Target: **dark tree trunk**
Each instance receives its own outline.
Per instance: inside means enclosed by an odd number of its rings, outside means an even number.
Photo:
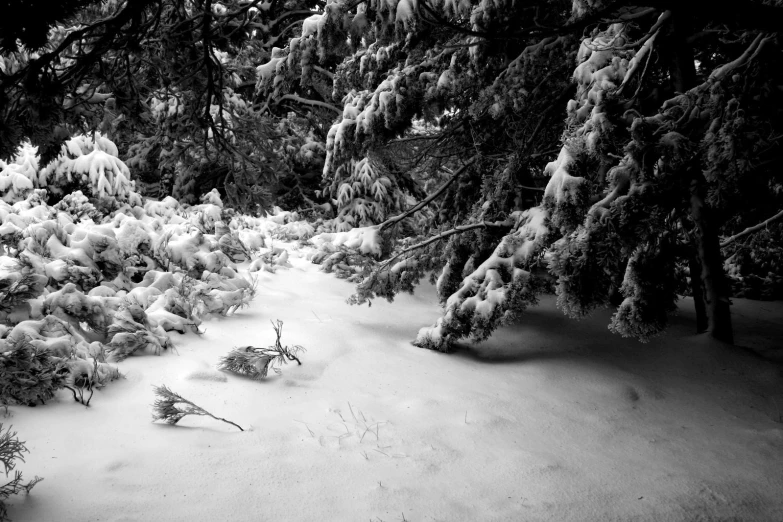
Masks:
[[[724,271],[718,235],[710,216],[710,210],[705,204],[702,192],[702,181],[696,177],[691,183],[691,216],[695,225],[693,237],[701,270],[700,276],[709,323],[707,330],[714,338],[733,345],[733,330],[731,320],[730,304],[728,286]]]
[[[705,298],[705,294],[702,279],[702,275],[701,264],[698,258],[698,253],[694,253],[689,258],[689,268],[691,284],[691,289],[696,315],[696,325],[697,333],[702,333],[708,330],[709,323]]]
[[[670,72],[673,91],[683,93],[696,86],[697,80],[692,47],[686,41],[685,36],[690,33],[682,15],[675,10],[670,23],[669,51],[671,55]],[[703,237],[703,229],[697,224],[693,248],[697,251],[689,257],[689,268],[691,280],[691,288],[696,316],[696,329],[698,334],[709,330],[710,322],[707,307],[708,293],[703,279],[705,275],[702,266],[704,259],[700,245]],[[698,192],[698,181],[694,181],[697,185],[692,188],[692,208],[693,206],[693,191]],[[703,208],[703,202],[700,198],[699,208]],[[722,275],[722,264],[720,266]]]
[[[668,43],[672,56],[670,71],[672,86],[676,92],[684,93],[696,85],[697,79],[694,61],[694,55],[692,46],[687,43],[685,36],[689,33],[689,29],[680,15],[675,11],[671,19],[670,32],[670,38]]]

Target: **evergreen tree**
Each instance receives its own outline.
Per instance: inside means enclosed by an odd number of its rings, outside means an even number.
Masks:
[[[342,104],[326,139],[325,182],[340,209],[361,209],[350,225],[376,224],[382,230],[400,222],[372,209],[394,203],[394,189],[368,206],[368,183],[380,178],[370,169],[372,156],[403,140],[420,140],[427,170],[420,179],[435,179],[440,168],[455,173],[437,193],[442,203],[428,221],[427,234],[404,243],[359,286],[354,303],[412,288],[427,269],[441,271],[436,282],[446,312],[435,326],[421,331],[416,343],[443,350],[463,336],[480,340],[535,300],[554,276],[559,305],[569,316],[582,316],[599,306],[617,306],[610,329],[645,341],[662,330],[680,292],[694,295],[701,330],[731,343],[729,295],[719,237],[734,234],[780,209],[780,115],[779,30],[783,4],[748,1],[730,9],[699,2],[680,7],[622,2],[434,2],[403,0],[399,2],[332,2],[302,23],[301,33],[259,67],[259,87],[274,86],[269,95],[283,100],[297,73],[303,85],[317,67],[334,73],[331,101]],[[434,131],[423,136],[415,131],[418,122],[427,122]],[[343,60],[332,70],[338,52]]]
[[[43,167],[61,153],[61,144],[72,135],[98,130],[118,144],[123,160],[147,186],[147,191],[165,195],[173,193],[186,202],[197,202],[197,196],[219,186],[230,197],[247,190],[256,196],[250,201],[231,201],[252,211],[271,204],[264,190],[286,166],[278,142],[278,124],[254,109],[245,94],[252,88],[254,72],[248,61],[254,49],[247,41],[255,23],[259,3],[206,1],[133,0],[90,3],[77,12],[62,10],[41,49],[36,51],[22,40],[16,49],[6,49],[0,60],[0,158],[11,158],[25,138],[38,147]]]

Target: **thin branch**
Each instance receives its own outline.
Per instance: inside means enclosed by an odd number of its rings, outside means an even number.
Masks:
[[[302,98],[296,95],[286,94],[278,99],[277,103],[287,100],[294,101],[294,102],[312,105],[329,109],[335,112],[340,115],[342,115],[343,111],[337,107],[331,104],[324,102]]]
[[[638,69],[646,54],[650,53],[655,40],[659,34],[660,30],[660,25],[671,16],[671,11],[666,11],[660,15],[660,16],[654,27],[655,31],[649,31],[643,45],[633,58],[631,66],[626,73],[622,83],[617,92],[619,95],[625,87],[627,85]],[[645,70],[646,68],[646,61],[645,63]]]
[[[317,65],[312,65],[311,67],[315,70],[331,79],[334,79],[334,73],[331,72]]]
[[[783,211],[781,211],[764,221],[756,225],[749,227],[742,231],[730,237],[723,241],[720,245],[721,248],[725,248],[733,242],[740,238],[758,231],[764,228],[775,221],[783,218]]]
[[[389,266],[390,264],[401,256],[411,251],[423,248],[435,242],[446,238],[453,235],[480,228],[504,228],[511,229],[514,224],[514,220],[504,220],[506,221],[486,222],[482,222],[465,225],[457,226],[449,230],[440,233],[424,241],[411,246],[404,249],[392,257],[385,261],[378,267],[378,272]]]
[[[423,200],[413,207],[402,213],[387,220],[379,225],[379,231],[381,231],[426,207],[431,202],[438,197],[471,165],[476,161],[477,157],[475,156],[455,172],[453,176],[448,180],[435,192],[427,198]]]
[[[746,64],[752,56],[755,56],[755,52],[760,46],[763,40],[767,40],[772,37],[765,39],[763,34],[758,34],[754,40],[741,56],[733,61],[722,66],[714,70],[710,75],[709,80],[713,82],[719,82],[737,68]]]

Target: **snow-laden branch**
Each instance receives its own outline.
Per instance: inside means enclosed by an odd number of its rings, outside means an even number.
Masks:
[[[342,115],[343,111],[337,107],[331,104],[324,102],[316,100],[311,100],[294,95],[290,94],[286,94],[279,98],[277,101],[278,104],[283,101],[288,100],[293,101],[299,103],[311,105],[326,108],[331,110],[335,112],[340,115]]]
[[[312,65],[312,68],[316,71],[324,75],[333,80],[334,78],[334,73],[331,72],[317,65]]]
[[[758,224],[747,228],[740,232],[732,236],[721,242],[720,247],[725,248],[733,242],[740,238],[758,231],[766,227],[770,224],[782,218],[783,218],[783,210],[773,216]]]
[[[466,225],[457,226],[449,230],[440,233],[421,242],[408,247],[399,252],[395,255],[384,262],[379,267],[379,271],[391,265],[396,259],[409,252],[423,248],[435,242],[456,234],[462,233],[481,228],[498,228],[509,229],[514,226],[514,220],[504,220],[506,221],[487,222],[483,221]]]
[[[742,66],[749,62],[767,42],[773,38],[773,36],[769,36],[765,38],[763,34],[758,34],[752,43],[745,51],[745,52],[736,59],[714,70],[709,76],[709,80],[713,82],[718,82],[722,80],[737,68]]]
[[[664,21],[670,17],[672,11],[665,11],[659,18],[654,27],[654,32],[651,30],[646,37],[646,40],[640,50],[636,53],[632,59],[628,69],[617,92],[619,95],[637,72],[644,58],[651,53],[653,45],[660,32],[660,27]],[[645,63],[649,61],[649,57]]]
[[[435,192],[427,198],[423,200],[410,209],[402,213],[387,220],[379,225],[379,230],[383,230],[417,212],[439,197],[467,168],[475,162],[477,158],[474,156],[459,169]]]

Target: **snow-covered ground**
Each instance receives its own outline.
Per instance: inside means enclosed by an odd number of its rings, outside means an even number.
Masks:
[[[567,320],[548,297],[516,325],[502,329],[489,341],[448,355],[416,348],[409,343],[421,326],[433,323],[439,312],[433,288],[424,286],[413,296],[401,295],[394,304],[377,301],[370,307],[352,307],[344,303],[353,286],[319,270],[295,250],[290,257],[293,268],[259,273],[258,293],[251,305],[232,316],[205,320],[203,335],[172,333],[176,349],[159,356],[137,354],[117,364],[125,377],[96,392],[89,409],[73,401],[67,389],[43,407],[11,407],[3,423],[12,424],[31,451],[18,467],[28,479],[37,474],[45,478],[30,494],[9,499],[9,514],[14,522],[79,521],[537,521],[783,520],[783,390],[780,367],[748,352],[719,345],[703,336],[693,336],[689,302],[665,335],[645,345],[608,332],[609,311],[582,321]],[[216,362],[234,346],[274,344],[273,319],[284,320],[282,343],[304,345],[303,366],[289,364],[262,382],[216,371]],[[734,308],[738,344],[768,351],[783,345],[783,304],[736,301]],[[176,426],[150,422],[153,386],[164,384],[214,414],[240,424],[244,431],[206,417],[187,416]]]

